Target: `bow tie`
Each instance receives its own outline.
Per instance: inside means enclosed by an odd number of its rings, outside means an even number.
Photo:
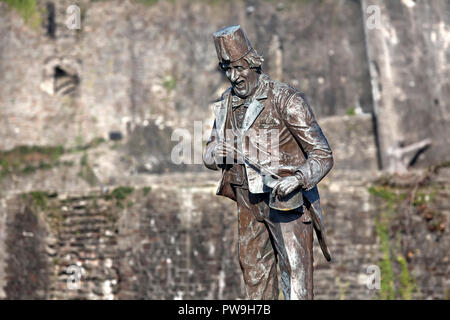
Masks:
[[[233,96],[232,99],[232,106],[233,110],[243,105],[245,109],[246,108],[250,105],[250,101],[248,101],[237,96]]]

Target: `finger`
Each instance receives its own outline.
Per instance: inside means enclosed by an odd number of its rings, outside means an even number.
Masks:
[[[293,191],[294,188],[292,186],[288,186],[290,187],[286,188],[284,194],[285,196],[289,194]]]
[[[231,147],[227,146],[225,146],[225,152],[231,156],[234,156],[234,152],[235,152]]]
[[[221,153],[221,154],[226,155],[228,152],[227,147],[224,145],[222,145],[220,149]]]
[[[277,190],[278,184],[277,186],[276,184],[273,188],[271,194],[273,198],[276,194],[277,192]]]
[[[234,152],[229,148],[225,148],[224,152],[226,152],[224,153],[232,157],[234,154]]]
[[[220,150],[218,154],[222,157],[226,157],[227,153],[225,150]]]
[[[278,192],[278,188],[280,187],[280,183],[276,184],[275,186],[272,190],[272,196],[275,197],[275,196]]]
[[[286,187],[284,183],[282,182],[281,182],[278,187],[277,192],[278,196],[282,196],[280,197],[284,196],[285,191]]]
[[[221,145],[221,149],[220,150],[222,154],[222,155],[226,156],[228,152],[226,145]]]
[[[280,197],[284,197],[287,193],[286,188],[284,187],[280,187],[280,189],[278,193]]]
[[[295,190],[295,186],[290,183],[286,183],[284,186],[283,191],[283,196],[285,196],[289,194]]]
[[[216,150],[215,152],[215,156],[219,158],[222,157],[223,157],[222,152],[220,150]]]

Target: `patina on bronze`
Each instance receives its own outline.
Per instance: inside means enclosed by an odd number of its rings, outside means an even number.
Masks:
[[[333,165],[332,151],[316,120],[304,94],[286,84],[273,80],[261,70],[263,59],[254,49],[240,26],[229,26],[218,31],[213,35],[220,66],[232,85],[224,92],[220,100],[213,104],[215,119],[211,135],[207,143],[203,157],[206,167],[213,170],[223,170],[217,193],[238,202],[239,258],[248,299],[278,299],[277,260],[279,264],[282,289],[285,299],[313,299],[313,228],[325,258],[331,260],[326,241],[326,235],[317,186],[318,182],[330,171]],[[264,130],[271,130],[277,133],[277,143],[270,145],[257,143],[260,154],[277,155],[277,166],[249,156],[253,137],[262,135]],[[276,210],[280,206],[286,210]]]

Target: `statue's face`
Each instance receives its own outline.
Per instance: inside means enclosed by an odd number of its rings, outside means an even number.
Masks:
[[[246,98],[252,94],[253,94],[258,85],[259,74],[256,69],[249,67],[248,63],[244,59],[240,59],[240,60],[227,64],[222,65],[226,75],[230,82],[236,95],[237,95],[241,98]]]

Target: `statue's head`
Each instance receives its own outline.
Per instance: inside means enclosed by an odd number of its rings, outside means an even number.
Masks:
[[[235,93],[241,98],[245,98],[252,94],[258,86],[259,76],[261,72],[261,67],[263,59],[252,47],[250,42],[239,25],[224,28],[214,33],[214,41],[219,61],[220,68],[224,71],[232,86]]]

